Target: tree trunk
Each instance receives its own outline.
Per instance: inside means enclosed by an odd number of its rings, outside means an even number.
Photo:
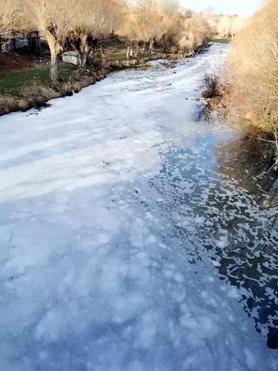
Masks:
[[[139,45],[139,44],[137,41],[135,45],[134,57],[137,58],[139,54],[139,48],[140,50]]]
[[[155,41],[151,40],[149,42],[149,53],[152,54],[153,54],[153,48],[154,42]]]
[[[59,68],[58,55],[54,52],[56,51],[51,51],[51,58],[50,73],[50,77],[52,82],[55,83],[58,81],[59,73]]]
[[[129,54],[130,58],[133,58],[133,53],[134,55],[133,49],[133,45],[131,42],[130,49],[130,53]]]
[[[80,69],[84,71],[86,68],[88,64],[88,60],[91,52],[92,51],[92,47],[90,39],[88,35],[86,34],[85,34],[80,37],[80,44],[78,49],[77,50],[78,54],[79,52],[79,60],[80,58],[79,65]]]
[[[100,48],[101,60],[102,64],[105,64],[106,60],[106,56],[103,48],[103,45],[101,45]]]
[[[84,52],[82,54],[81,52],[79,56],[80,60],[80,67],[83,71],[86,68],[88,59],[88,53]]]
[[[133,45],[131,42],[127,48],[126,53],[126,59],[128,59],[132,58],[134,53],[133,50]]]
[[[130,47],[128,46],[126,50],[126,59],[129,59],[130,55]]]
[[[93,63],[94,65],[96,51],[96,47],[94,47],[91,49],[90,56]]]
[[[145,54],[146,50],[146,42],[143,43],[142,53]]]
[[[59,75],[59,64],[58,57],[62,51],[63,49],[62,47],[58,42],[57,40],[49,31],[46,36],[48,43],[48,44],[50,51],[51,56],[50,67],[50,76],[52,83],[56,83],[58,81]]]

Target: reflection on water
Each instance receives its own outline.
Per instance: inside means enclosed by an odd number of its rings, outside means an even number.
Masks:
[[[269,190],[271,189],[277,177],[277,173],[273,167],[273,144],[268,142],[264,142],[247,135],[243,135],[239,138],[216,147],[216,155],[220,172],[229,179],[233,178],[236,179],[239,185],[247,190],[256,197],[259,202],[263,198],[267,198]]]
[[[195,252],[201,260],[204,248],[214,263],[223,279],[227,280],[234,286],[240,289],[247,313],[253,318],[258,331],[268,335],[268,346],[277,348],[278,334],[278,300],[277,276],[278,256],[278,231],[271,221],[271,212],[261,206],[260,199],[264,194],[257,175],[262,173],[262,163],[257,174],[250,161],[250,155],[246,160],[246,148],[241,145],[236,147],[240,140],[222,142],[221,147],[216,141],[215,135],[210,135],[200,136],[187,147],[172,149],[167,153],[163,167],[159,175],[153,178],[151,183],[164,199],[160,206],[163,211],[171,221],[173,237],[185,241],[191,241],[196,248]]]
[[[274,198],[272,190],[277,176],[272,166],[273,147],[268,143],[259,141],[245,136],[234,141],[227,143],[216,149],[216,154],[220,171],[227,180],[231,179],[236,180],[238,185],[246,190],[250,195],[256,199],[256,217],[254,212],[247,212],[247,218],[251,219],[248,239],[237,243],[241,247],[239,258],[233,248],[228,250],[228,254],[223,258],[220,271],[223,275],[228,277],[232,284],[242,287],[248,291],[243,296],[246,301],[246,310],[255,319],[257,329],[260,330],[262,325],[268,326],[268,346],[278,348],[278,304],[277,269],[278,259],[277,254],[278,246],[276,218],[273,218],[277,205],[273,202]],[[267,204],[273,206],[268,210],[263,206]],[[245,264],[235,265],[242,260],[245,260]],[[239,215],[246,214],[246,207]],[[262,217],[267,217],[264,224]],[[244,249],[244,245],[248,245],[248,249]]]

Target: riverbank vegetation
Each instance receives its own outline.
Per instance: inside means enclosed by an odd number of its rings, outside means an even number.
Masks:
[[[181,9],[177,1],[173,0],[139,0],[135,2],[130,2],[123,0],[62,0],[58,2],[54,0],[26,0],[23,5],[22,0],[16,0],[12,2],[3,2],[0,12],[0,34],[8,40],[13,35],[30,31],[39,31],[41,36],[47,43],[50,53],[50,76],[53,83],[59,79],[59,60],[62,53],[66,50],[74,50],[78,56],[79,67],[84,70],[88,65],[89,59],[93,58],[96,50],[103,47],[104,41],[116,35],[124,40],[126,47],[126,58],[132,58],[147,50],[151,55],[155,47],[163,48],[166,52],[170,51],[177,53],[190,54],[209,40],[212,30],[204,17]]]
[[[252,18],[248,24],[235,38],[232,43],[231,53],[228,61],[224,91],[224,101],[225,105],[228,109],[229,116],[232,123],[248,131],[251,137],[269,144],[272,142],[274,161],[271,166],[278,171],[278,24],[277,20],[278,10],[278,4],[277,0],[268,0],[264,7]]]
[[[272,198],[271,206],[277,206],[278,196],[278,25],[277,21],[278,9],[278,2],[274,0],[268,0],[262,8],[246,24],[244,28],[236,35],[231,44],[231,49],[224,72],[214,75],[206,76],[205,81],[206,89],[203,93],[203,97],[207,100],[209,110],[218,110],[227,121],[242,132],[240,139],[227,148],[236,153],[237,163],[242,164],[238,168],[245,171],[249,174],[256,174],[256,184],[267,193],[277,195]],[[239,157],[239,151],[234,148],[240,148],[243,153]],[[249,164],[246,169],[244,163]]]
[[[143,65],[149,60],[159,58],[174,58],[191,56],[210,40],[214,31],[207,21],[205,14],[197,14],[182,8],[177,0],[139,0],[135,1],[119,0],[44,0],[14,0],[10,2],[0,0],[0,59],[1,63],[0,70],[0,114],[22,109],[27,109],[35,105],[43,103],[52,98],[69,94],[97,81],[112,70]],[[32,42],[31,34],[38,35],[33,49],[28,48],[22,53],[17,54],[15,59],[19,61],[22,54],[22,66],[17,73],[13,71],[13,63],[10,52],[17,40]],[[27,56],[35,52],[37,59],[31,66],[24,65]],[[76,68],[66,67],[66,63],[70,63]],[[68,58],[64,59],[67,51]]]

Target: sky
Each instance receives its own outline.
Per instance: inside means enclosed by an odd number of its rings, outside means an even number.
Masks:
[[[263,0],[181,0],[181,4],[196,11],[203,11],[210,7],[217,13],[230,14],[237,14],[241,15],[246,16],[252,15],[256,10],[258,10],[263,3]]]

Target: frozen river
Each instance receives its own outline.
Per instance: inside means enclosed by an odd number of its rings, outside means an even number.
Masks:
[[[130,70],[112,74],[106,79],[74,96],[53,101],[48,109],[4,116],[0,120],[0,369],[6,371],[217,371],[278,371],[278,352],[266,346],[268,332],[274,342],[277,335],[277,256],[278,234],[272,227],[268,214],[239,180],[220,171],[223,159],[217,150],[234,137],[233,133],[218,121],[200,116],[200,97],[205,74],[220,66],[227,52],[227,46],[213,45],[208,51],[194,58],[178,62],[174,68],[167,68],[161,61],[148,70]]]

